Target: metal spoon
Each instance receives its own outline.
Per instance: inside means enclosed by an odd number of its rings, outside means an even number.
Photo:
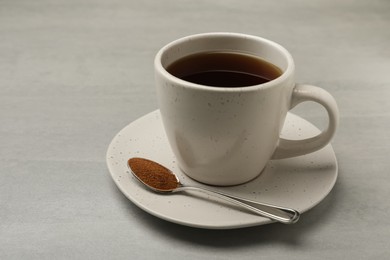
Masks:
[[[287,224],[296,223],[301,215],[297,210],[258,202],[238,197],[217,191],[214,191],[203,188],[191,186],[185,186],[182,184],[174,173],[165,167],[153,161],[142,158],[132,158],[128,160],[128,164],[134,176],[142,183],[152,190],[157,192],[164,193],[182,192],[183,191],[192,190],[204,192],[215,196],[242,207],[261,216],[266,217],[272,220]]]

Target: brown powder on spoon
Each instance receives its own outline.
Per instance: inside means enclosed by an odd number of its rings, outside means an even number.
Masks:
[[[141,158],[132,158],[128,160],[128,164],[132,171],[141,181],[157,190],[165,191],[169,191],[174,189],[179,186],[179,182],[175,175],[168,169],[161,165],[153,161]]]

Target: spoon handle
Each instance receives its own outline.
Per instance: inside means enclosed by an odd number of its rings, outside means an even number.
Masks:
[[[291,224],[297,222],[301,214],[296,210],[288,208],[258,202],[238,197],[221,192],[217,191],[208,190],[208,189],[190,186],[180,186],[174,191],[179,191],[192,190],[205,192],[240,206],[250,211],[267,218],[286,224]]]

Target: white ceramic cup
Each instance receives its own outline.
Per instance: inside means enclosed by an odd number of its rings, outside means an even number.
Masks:
[[[330,142],[338,124],[338,109],[335,100],[328,92],[316,86],[296,84],[294,78],[295,69],[293,60],[289,52],[277,43],[255,36],[233,33],[204,33],[181,38],[166,45],[157,53],[154,63],[158,101],[164,127],[171,147],[182,170],[193,179],[210,185],[234,185],[244,183],[258,176],[270,159],[279,159],[303,155],[319,150]],[[246,87],[233,88],[213,87],[190,83],[172,75],[165,69],[176,60],[192,54],[212,51],[227,51],[255,55],[279,67],[283,72],[281,76],[263,84]],[[327,111],[329,120],[328,127],[317,136],[301,140],[287,140],[279,137],[288,111],[298,104],[305,101],[314,101],[324,106]]]

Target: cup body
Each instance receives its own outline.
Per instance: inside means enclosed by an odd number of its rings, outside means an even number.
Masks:
[[[291,104],[291,97],[294,87],[294,62],[288,51],[278,44],[259,37],[233,33],[205,33],[186,37],[175,41],[162,48],[155,57],[155,77],[159,106],[165,131],[171,147],[178,161],[180,167],[187,175],[196,180],[210,185],[234,185],[244,183],[258,176],[272,156],[278,144],[279,137],[286,116]],[[192,83],[182,80],[170,74],[166,69],[171,63],[183,57],[196,53],[211,51],[230,51],[258,56],[279,67],[283,72],[281,76],[263,84],[246,87],[232,88],[211,87]]]

